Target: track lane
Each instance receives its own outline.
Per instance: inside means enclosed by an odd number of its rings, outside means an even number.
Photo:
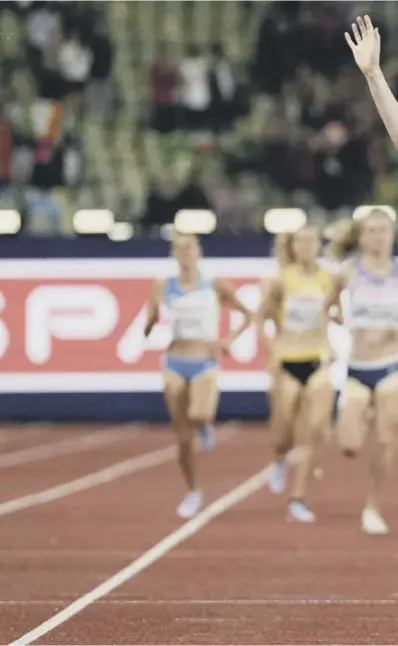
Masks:
[[[286,498],[273,497],[265,491],[259,492],[217,519],[173,551],[173,557],[165,557],[104,599],[103,603],[94,604],[38,642],[45,645],[66,644],[208,644],[379,644],[396,643],[398,607],[397,564],[397,545],[398,521],[395,491],[398,485],[397,475],[391,480],[386,495],[386,514],[391,523],[391,535],[379,538],[366,536],[360,532],[359,517],[367,480],[368,453],[358,462],[344,461],[333,447],[329,447],[325,458],[325,477],[314,489],[311,502],[319,515],[319,522],[313,527],[286,524],[284,514]],[[242,471],[257,467],[264,438],[241,435],[242,445],[228,463],[232,479],[242,477]]]
[[[0,543],[0,571],[5,572],[0,594],[0,632],[10,639],[15,636],[15,625],[24,626],[17,618],[21,616],[28,620],[32,615],[32,606],[1,606],[1,601],[45,600],[54,595],[58,605],[62,605],[66,596],[83,594],[87,588],[98,583],[101,577],[108,576],[126,563],[126,552],[132,553],[146,549],[178,524],[175,509],[184,490],[177,467],[174,461],[149,471],[125,477],[121,480],[36,509],[27,510],[1,520],[2,527]],[[224,458],[228,461],[230,453],[236,454],[235,439],[221,447],[212,454],[201,454],[199,458],[210,481],[216,480],[209,493],[216,493],[224,487],[225,476],[216,477]],[[48,604],[34,604],[33,615],[40,622],[41,615],[49,612]],[[96,557],[87,558],[86,554],[96,550],[102,552]],[[61,558],[57,558],[57,550],[61,551]],[[37,557],[32,556],[32,552],[37,552]]]
[[[151,451],[170,445],[173,441],[172,434],[164,429],[146,432],[138,427],[132,427],[130,433],[126,432],[126,438],[119,442],[119,436],[115,434],[115,444],[93,446],[86,450],[74,453],[57,455],[48,460],[25,464],[17,465],[11,468],[0,470],[0,505],[9,500],[35,493],[84,476],[88,473],[102,469],[114,463]]]

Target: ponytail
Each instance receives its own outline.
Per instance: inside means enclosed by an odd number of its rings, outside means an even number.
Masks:
[[[359,220],[349,219],[344,219],[337,222],[333,227],[333,231],[330,237],[330,243],[328,247],[328,254],[332,259],[339,260],[343,260],[359,251],[359,241],[363,222],[373,216],[387,218],[393,226],[393,221],[387,212],[379,208],[374,208]]]
[[[359,251],[359,240],[361,227],[360,225],[360,221],[346,218],[348,219],[339,220],[334,227],[334,231],[330,237],[331,241],[328,247],[327,254],[330,257],[335,260],[342,260]]]

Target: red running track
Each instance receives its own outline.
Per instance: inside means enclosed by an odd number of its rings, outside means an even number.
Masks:
[[[0,643],[69,645],[198,644],[395,644],[398,636],[398,521],[396,501],[397,479],[393,478],[386,493],[386,514],[393,530],[388,537],[372,538],[360,533],[359,517],[366,487],[367,454],[356,462],[345,462],[331,444],[325,451],[323,480],[314,484],[311,503],[318,514],[318,523],[310,527],[287,524],[284,515],[286,499],[273,496],[255,479],[253,494],[243,489],[241,502],[225,498],[212,509],[213,520],[204,515],[203,527],[191,527],[191,537],[174,513],[183,492],[169,430],[126,428],[88,430],[76,429],[42,429],[0,431]],[[225,441],[211,454],[200,453],[200,469],[208,502],[219,499],[261,470],[270,458],[269,439],[260,427],[244,426],[228,439],[231,429],[221,429]],[[157,561],[135,574],[132,566],[129,580],[62,622],[62,614],[40,637],[17,641],[65,609],[66,617],[72,605],[144,554],[168,535],[180,537],[181,543],[169,551],[163,540]],[[68,486],[61,497],[45,502],[34,497],[20,510],[9,511],[4,502],[61,485],[127,461],[130,471],[123,475],[111,469],[114,479],[101,484],[92,475],[88,487],[68,495]],[[37,447],[19,463],[11,455]]]

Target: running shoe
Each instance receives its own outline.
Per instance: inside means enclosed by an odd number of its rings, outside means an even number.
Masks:
[[[271,492],[275,494],[281,494],[285,491],[287,479],[287,465],[285,459],[278,461],[274,462],[269,466],[268,485]]]
[[[365,507],[362,513],[361,523],[362,525],[362,530],[366,533],[370,535],[385,535],[389,533],[389,529],[386,523],[380,514],[377,510],[371,507]]]
[[[304,523],[310,523],[314,522],[316,518],[314,513],[308,509],[304,501],[298,500],[291,500],[288,505],[287,516],[288,514],[288,520],[293,521]]]
[[[201,510],[203,503],[203,497],[201,493],[197,491],[191,491],[186,494],[183,500],[180,504],[177,510],[177,513],[179,517],[185,520],[193,518]]]

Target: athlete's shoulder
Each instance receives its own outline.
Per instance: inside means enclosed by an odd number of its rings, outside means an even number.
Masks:
[[[289,263],[287,264],[279,267],[276,273],[278,279],[283,281],[298,277],[298,270],[297,266],[293,263]]]
[[[179,294],[180,291],[178,277],[175,275],[173,275],[160,280],[161,287],[159,288],[164,296],[165,299],[167,300]]]
[[[304,280],[302,274],[299,269],[297,265],[293,263],[289,263],[280,268],[279,277],[280,283],[284,285],[286,289],[295,289],[300,288]]]

